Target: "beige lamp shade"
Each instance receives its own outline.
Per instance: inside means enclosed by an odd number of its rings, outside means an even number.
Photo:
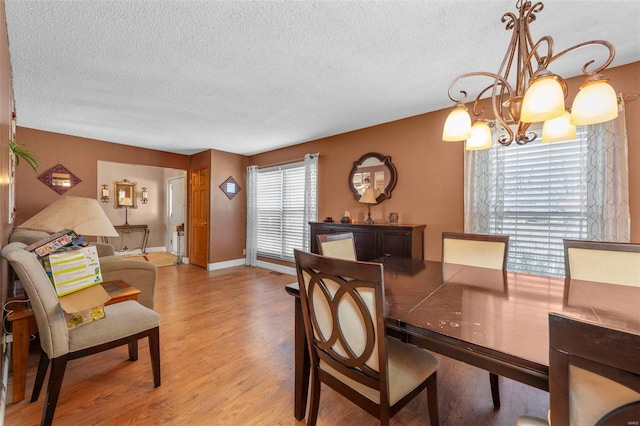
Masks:
[[[573,102],[571,116],[571,123],[575,125],[587,125],[600,123],[614,119],[618,116],[617,94],[605,78],[592,81],[588,81],[582,85]]]
[[[469,151],[477,150],[481,150],[488,149],[492,147],[492,139],[491,130],[487,124],[484,120],[476,120],[473,125],[471,129],[471,137],[467,139],[465,145],[465,149]]]
[[[442,140],[449,142],[463,141],[469,138],[471,130],[471,119],[466,107],[463,105],[453,109],[446,119],[443,131]]]
[[[369,204],[376,204],[377,202],[374,192],[371,187],[366,187],[362,195],[359,200],[359,202]]]
[[[80,235],[99,236],[115,237],[119,235],[105,213],[97,200],[83,197],[67,196],[62,196],[53,203],[16,228],[48,232],[51,233],[60,231],[64,229],[71,229]]]
[[[570,123],[570,119],[571,115],[567,110],[563,115],[557,118],[545,121],[542,132],[542,143],[550,143],[573,139],[576,137],[577,133],[576,126]]]
[[[564,92],[562,87],[553,74],[535,79],[526,91],[524,96],[520,118],[520,122],[530,123],[541,122],[561,116],[565,111],[564,96]]]

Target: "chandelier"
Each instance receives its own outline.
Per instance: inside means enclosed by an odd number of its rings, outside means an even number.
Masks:
[[[446,119],[442,139],[446,141],[465,141],[467,150],[486,149],[492,147],[491,126],[496,125],[497,141],[506,147],[514,141],[519,144],[525,144],[537,138],[537,134],[529,129],[532,123],[543,122],[542,142],[552,142],[574,138],[576,133],[576,125],[596,124],[616,118],[618,114],[616,95],[608,80],[599,73],[610,65],[615,55],[613,44],[603,40],[587,41],[553,54],[553,39],[549,36],[544,36],[534,44],[529,27],[544,6],[542,2],[518,0],[516,4],[519,14],[505,13],[501,20],[512,33],[508,48],[497,74],[489,72],[473,72],[460,75],[453,80],[448,91],[449,98],[457,104]],[[570,52],[583,47],[601,45],[608,49],[609,55],[603,64],[592,70],[587,70],[596,61],[592,60],[583,65],[582,72],[586,78],[575,98],[570,111],[566,110],[564,102],[568,94],[566,81],[561,77],[550,72],[547,68],[554,61]],[[475,118],[473,123],[464,102],[468,93],[461,89],[457,98],[452,92],[459,81],[471,77],[488,77],[493,81],[479,93],[473,103],[472,112]],[[485,108],[479,106],[480,98],[490,91],[491,95],[490,102],[496,122],[483,118]],[[515,76],[515,86],[507,81]]]

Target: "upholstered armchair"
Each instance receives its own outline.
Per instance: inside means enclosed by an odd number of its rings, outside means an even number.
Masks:
[[[1,252],[2,257],[6,258],[21,281],[32,307],[38,327],[41,349],[41,355],[32,395],[31,402],[37,401],[49,366],[50,371],[41,424],[48,425],[52,423],[67,363],[72,360],[123,345],[128,345],[130,361],[136,361],[138,357],[138,340],[148,337],[154,388],[161,385],[160,367],[159,330],[160,315],[136,301],[129,300],[106,306],[104,318],[69,329],[55,290],[36,255],[24,250],[25,245],[21,243],[11,243],[3,248]]]
[[[141,260],[129,259],[119,256],[115,256],[115,252],[113,246],[109,244],[97,242],[92,242],[91,245],[95,245],[97,249],[102,273],[104,281],[109,281],[122,280],[126,282],[142,292],[138,296],[138,302],[148,308],[153,309],[157,270],[156,266],[150,262]],[[47,232],[21,229],[14,229],[9,238],[9,242],[17,242],[29,245],[51,235]]]

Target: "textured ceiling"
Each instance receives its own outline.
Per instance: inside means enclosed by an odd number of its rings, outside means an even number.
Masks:
[[[96,1],[5,1],[18,126],[185,154],[214,149],[249,155],[453,106],[446,93],[453,77],[471,71],[497,71],[511,36],[499,20],[505,12],[516,12],[514,1]],[[640,60],[640,1],[574,1],[548,0],[531,28],[534,38],[552,35],[556,52],[586,40],[605,39],[616,46],[615,66]],[[604,49],[580,49],[550,69],[566,77],[579,74],[582,64],[592,57],[602,62]]]

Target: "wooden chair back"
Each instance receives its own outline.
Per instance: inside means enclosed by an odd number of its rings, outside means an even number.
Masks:
[[[383,267],[382,263],[360,262],[334,258],[294,250],[304,324],[310,358],[311,376],[309,413],[307,419],[307,425],[315,425],[318,413],[321,381],[379,419],[383,425],[387,425],[391,417],[424,389],[428,389],[428,408],[431,425],[438,426],[437,385],[437,359],[423,350],[387,336],[385,323]],[[393,378],[388,373],[389,364],[395,368]]]
[[[505,270],[508,252],[509,236],[499,235],[478,234],[443,232],[442,237],[442,244],[443,262],[455,264]]]
[[[378,361],[386,358],[385,338],[386,334],[383,307],[383,294],[384,290],[382,265],[378,263],[356,262],[322,256],[296,251],[295,256],[305,326],[313,366],[322,363],[357,382],[386,393],[386,363]]]
[[[564,239],[565,273],[567,278],[579,280],[601,282],[605,283],[640,287],[640,244],[587,241]]]
[[[618,425],[637,424],[640,420],[640,357],[637,352],[640,347],[640,335],[574,319],[554,313],[549,313],[550,353],[549,365],[550,375],[550,424],[555,425]]]
[[[320,255],[335,258],[356,261],[357,257],[354,236],[350,231],[346,233],[341,233],[323,234],[317,235],[318,249]]]

